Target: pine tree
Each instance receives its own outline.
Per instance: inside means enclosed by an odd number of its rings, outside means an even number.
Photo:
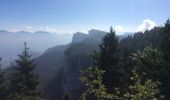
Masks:
[[[0,99],[5,100],[6,100],[7,94],[7,89],[5,83],[4,73],[0,67]],[[0,60],[1,62],[1,57]],[[0,64],[0,66],[1,66],[1,65]]]
[[[168,19],[165,24],[162,30],[163,30],[161,34],[160,33],[161,41],[161,46],[160,44],[161,48],[161,49],[164,54],[164,56],[165,60],[170,61],[170,45],[169,47],[170,41],[170,19]]]
[[[164,75],[162,81],[162,85],[164,89],[163,89],[164,91],[162,92],[166,95],[165,96],[167,99],[168,100],[170,99],[170,94],[169,96],[170,92],[170,19],[168,19],[165,24],[163,28],[162,26],[162,32],[160,34],[161,41],[160,46],[161,50],[163,54],[164,65],[162,67],[166,68],[165,69],[165,72],[164,70],[163,74]]]
[[[130,78],[131,82],[132,81],[129,85],[126,92],[120,97],[120,96],[116,94],[117,95],[117,99],[115,100],[159,100],[157,99],[161,100],[164,98],[160,96],[159,93],[159,89],[158,87],[160,83],[158,81],[154,81],[151,79],[146,79],[145,81],[141,80],[144,78],[142,77],[134,70],[132,70],[132,76]],[[118,91],[117,93],[119,93]]]
[[[147,79],[144,81],[143,82],[143,77],[138,74],[135,70],[132,71],[132,75],[131,77],[127,77],[131,80],[130,84],[127,85],[129,86],[124,89],[126,90],[125,92],[121,92],[120,89],[122,88],[118,87],[114,87],[113,93],[108,93],[105,86],[102,82],[102,76],[104,72],[96,67],[89,67],[88,69],[83,72],[81,78],[80,76],[80,80],[85,84],[85,90],[83,94],[81,96],[79,100],[158,100],[158,97],[160,100],[164,99],[162,95],[162,98],[159,94],[159,89],[158,87],[160,83],[151,79]]]
[[[97,67],[89,67],[87,70],[83,71],[80,78],[81,82],[85,84],[85,90],[83,94],[81,95],[80,100],[113,100],[113,94],[108,93],[106,90],[106,88],[102,82],[102,76],[104,72],[104,71],[101,70]]]
[[[118,42],[117,38],[115,34],[115,32],[111,26],[110,30],[110,33],[106,34],[103,39],[101,44],[99,44],[100,50],[99,54],[100,56],[97,63],[102,69],[107,70],[108,68],[104,66],[112,66],[117,63],[117,58],[115,56],[116,51]]]
[[[163,62],[164,62],[162,56],[163,56],[162,52],[157,49],[150,46],[146,47],[145,46],[144,50],[141,51],[143,52],[138,51],[137,53],[132,53],[132,56],[131,57],[134,63],[133,62],[134,67],[139,74],[141,74],[145,73],[144,76],[144,77],[148,79],[148,78],[151,79],[158,81],[162,81],[159,79],[162,79],[164,75],[163,73],[166,71],[165,67],[162,66]]]
[[[71,98],[69,94],[65,94],[63,98],[63,100],[71,100]]]
[[[99,53],[96,53],[98,54],[93,57],[96,58],[95,64],[97,67],[98,65],[101,70],[102,70],[106,72],[103,74],[103,79],[102,79],[104,84],[106,85],[107,90],[111,92],[113,88],[113,85],[115,85],[115,82],[119,82],[117,81],[118,75],[118,71],[116,67],[117,63],[118,63],[118,59],[116,55],[117,49],[118,40],[115,34],[115,32],[112,27],[110,29],[110,33],[106,34],[103,39],[101,44],[99,44],[100,49]]]
[[[34,59],[31,58],[31,56],[28,51],[29,49],[28,47],[27,49],[27,44],[25,41],[24,46],[24,51],[19,55],[19,59],[17,60],[16,61],[17,66],[16,67],[16,72],[11,76],[13,76],[11,81],[10,82],[10,92],[11,90],[10,97],[8,97],[12,100],[39,100],[39,91],[37,89],[39,82],[38,76],[35,74],[34,73],[34,69],[36,68],[36,64],[34,63]]]

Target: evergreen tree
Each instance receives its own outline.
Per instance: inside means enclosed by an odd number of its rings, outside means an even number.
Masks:
[[[131,57],[134,63],[133,64],[133,65],[135,69],[139,74],[144,75],[144,76],[147,80],[148,78],[151,79],[159,81],[161,81],[160,79],[164,78],[161,76],[164,76],[163,73],[164,72],[166,71],[165,67],[162,66],[164,62],[162,56],[163,56],[162,52],[157,49],[154,48],[150,46],[147,47],[146,46],[142,52],[138,51],[137,53],[132,53],[132,56]]]
[[[162,26],[162,32],[160,33],[161,43],[160,47],[163,54],[164,65],[162,67],[166,68],[165,69],[163,73],[163,77],[162,81],[163,91],[164,89],[163,94],[164,92],[165,96],[167,99],[168,100],[170,99],[170,94],[169,96],[170,92],[170,19],[168,19],[165,24],[163,28]]]
[[[164,94],[165,95],[165,99],[169,99],[168,98],[166,94],[168,93],[167,89],[168,91],[167,81],[168,83],[167,75],[167,71],[168,71],[165,65],[165,63],[163,59],[163,53],[157,49],[155,49],[151,47],[147,47],[141,52],[139,52],[135,54],[133,54],[132,58],[134,62],[135,69],[138,73],[139,75],[143,77],[142,80],[151,79],[155,81],[159,81],[161,84],[160,86],[159,84],[160,94]]]
[[[111,94],[106,91],[106,87],[103,85],[102,80],[102,76],[104,72],[104,71],[101,70],[97,67],[89,67],[88,69],[83,72],[82,73],[82,77],[81,75],[80,79],[85,85],[85,92],[81,95],[80,100],[112,100],[113,96],[113,94]]]
[[[130,78],[131,82],[128,87],[126,92],[122,95],[122,97],[117,96],[117,98],[116,96],[117,100],[153,100],[164,99],[160,96],[159,95],[159,90],[158,85],[161,84],[157,81],[153,81],[152,79],[146,79],[145,81],[141,80],[144,78],[142,77],[134,70],[132,72],[132,76]],[[120,93],[118,92],[117,92],[118,94]]]
[[[164,54],[164,59],[169,62],[170,60],[170,45],[169,47],[170,41],[170,19],[168,19],[165,24],[163,28],[161,29],[163,30],[161,34],[160,32],[161,44],[161,49]]]
[[[63,100],[71,100],[71,98],[69,94],[65,94],[63,98]]]
[[[4,73],[0,67],[0,99],[4,100],[8,99],[6,98],[7,96],[7,89],[5,83]],[[0,60],[1,62],[1,57]],[[1,65],[0,64],[0,66],[1,66]]]
[[[103,82],[106,86],[107,90],[111,92],[113,88],[113,85],[117,85],[114,83],[118,82],[118,79],[119,75],[117,66],[116,66],[118,62],[118,59],[116,55],[117,49],[118,40],[115,34],[115,30],[114,32],[111,26],[110,31],[110,33],[106,34],[104,38],[103,39],[101,44],[99,44],[100,49],[99,53],[96,54],[94,58],[96,58],[95,64],[97,67],[98,65],[101,70],[102,70],[106,72],[103,74]]]
[[[143,77],[138,74],[134,69],[132,72],[132,76],[128,78],[131,80],[131,81],[127,88],[125,88],[126,92],[121,92],[119,87],[114,88],[113,92],[112,93],[108,93],[105,86],[102,82],[102,76],[104,72],[96,67],[90,67],[85,71],[83,72],[81,78],[80,76],[80,80],[84,83],[86,88],[84,93],[81,95],[80,100],[150,100],[165,99],[159,95],[159,89],[158,87],[159,83],[158,81],[154,81],[151,79],[147,79],[144,81],[143,82]]]
[[[39,92],[37,86],[38,88],[39,81],[38,76],[34,74],[34,70],[36,67],[36,63],[35,65],[33,58],[32,60],[31,56],[28,51],[29,49],[28,47],[27,49],[27,44],[25,41],[24,46],[24,51],[19,55],[19,59],[17,60],[16,61],[17,66],[16,69],[15,67],[16,71],[12,76],[13,76],[11,82],[10,80],[10,85],[9,87],[11,92],[9,97],[10,99],[11,100],[37,100],[41,99],[38,97],[40,97]]]

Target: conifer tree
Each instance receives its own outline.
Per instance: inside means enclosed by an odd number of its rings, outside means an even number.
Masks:
[[[163,28],[162,26],[162,33],[160,33],[161,42],[160,44],[161,50],[163,54],[163,57],[164,63],[162,67],[164,67],[164,69],[165,69],[163,73],[162,72],[163,76],[162,74],[163,77],[161,83],[162,81],[163,91],[164,89],[163,93],[164,93],[166,98],[168,99],[166,100],[169,100],[170,96],[169,93],[170,95],[170,19],[168,19],[165,24]]]
[[[126,90],[125,94],[124,92],[122,96],[119,96],[120,92],[118,91],[117,90],[117,94],[115,96],[116,100],[160,100],[165,99],[160,95],[159,94],[159,87],[158,87],[160,83],[158,81],[154,81],[151,79],[146,79],[145,81],[141,80],[144,78],[142,77],[134,70],[132,70],[132,76],[130,78],[131,82]],[[118,90],[120,89],[116,89]]]
[[[65,94],[63,98],[63,100],[71,100],[71,98],[69,94]]]
[[[84,93],[81,96],[79,100],[159,100],[165,99],[159,95],[159,89],[158,87],[160,83],[151,79],[147,79],[143,81],[143,77],[138,74],[135,70],[132,70],[132,75],[131,77],[127,77],[131,80],[131,82],[125,90],[126,90],[125,92],[121,92],[120,89],[122,88],[118,87],[114,87],[113,93],[108,93],[104,84],[102,84],[102,76],[104,72],[96,67],[89,67],[88,69],[83,72],[81,78],[80,76],[80,80],[84,83],[86,88],[85,89]]]
[[[144,72],[144,77],[148,79],[152,79],[158,81],[162,81],[159,79],[162,79],[164,75],[163,74],[165,71],[166,70],[165,67],[162,67],[163,62],[162,53],[162,52],[157,49],[150,46],[146,47],[145,47],[143,51],[140,52],[139,50],[138,53],[132,53],[132,56],[131,57],[133,61],[133,65],[136,70],[139,74],[143,74]]]
[[[7,95],[7,91],[5,83],[4,73],[0,67],[0,99],[5,100],[6,100]],[[0,60],[1,62],[1,57]],[[1,68],[1,64],[0,66]]]
[[[9,98],[12,100],[39,100],[39,91],[37,89],[39,82],[38,76],[35,74],[34,73],[34,69],[36,68],[36,64],[34,63],[34,59],[31,58],[31,56],[28,51],[29,49],[28,47],[27,49],[27,44],[25,41],[24,46],[24,51],[19,55],[19,59],[17,60],[16,61],[17,66],[15,67],[16,71],[12,76],[12,80],[10,82],[10,90],[11,92]]]
[[[111,26],[110,30],[110,33],[106,34],[103,39],[101,44],[99,44],[100,49],[99,53],[96,53],[98,54],[94,56],[94,57],[96,61],[94,62],[97,64],[95,64],[97,67],[98,65],[101,70],[105,71],[104,75],[103,73],[103,79],[102,79],[104,84],[106,85],[107,90],[111,92],[113,88],[113,85],[115,85],[115,82],[119,82],[117,80],[118,75],[118,71],[116,67],[117,63],[118,63],[118,59],[116,55],[117,49],[118,40],[115,34],[115,32]]]
[[[169,63],[170,59],[170,45],[169,47],[170,41],[170,19],[168,19],[165,24],[163,28],[163,32],[160,34],[161,40],[161,49],[164,54],[165,61],[166,59]]]
[[[106,87],[103,85],[102,80],[102,76],[104,72],[104,71],[101,70],[97,67],[89,67],[87,70],[83,71],[80,78],[81,82],[85,84],[85,90],[83,94],[81,95],[80,100],[113,100],[113,94],[109,93],[106,91]]]

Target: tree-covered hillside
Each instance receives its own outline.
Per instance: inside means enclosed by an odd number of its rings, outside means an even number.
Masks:
[[[170,20],[167,20],[164,25],[156,27],[150,30],[146,30],[145,32],[137,32],[133,34],[129,34],[128,36],[117,36],[116,33],[112,27],[110,28],[110,32],[107,32],[95,30],[90,30],[88,34],[81,33],[77,33],[73,35],[73,39],[70,44],[57,46],[50,48],[45,52],[39,58],[35,59],[31,58],[25,43],[25,48],[23,52],[19,55],[19,59],[13,64],[11,64],[11,68],[4,70],[0,69],[0,97],[4,100],[71,100],[139,100],[169,100],[170,98],[169,94],[170,94],[170,56]]]

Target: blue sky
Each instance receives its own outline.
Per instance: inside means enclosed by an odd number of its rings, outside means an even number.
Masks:
[[[145,29],[149,23],[151,29],[154,25],[159,25],[164,23],[166,19],[170,17],[170,0],[0,0],[0,29],[6,29],[10,31],[19,31],[23,30],[28,31],[36,31],[41,30],[60,33],[70,33],[78,31],[86,32],[90,29],[94,28],[107,31],[111,25],[118,31],[135,31]]]

